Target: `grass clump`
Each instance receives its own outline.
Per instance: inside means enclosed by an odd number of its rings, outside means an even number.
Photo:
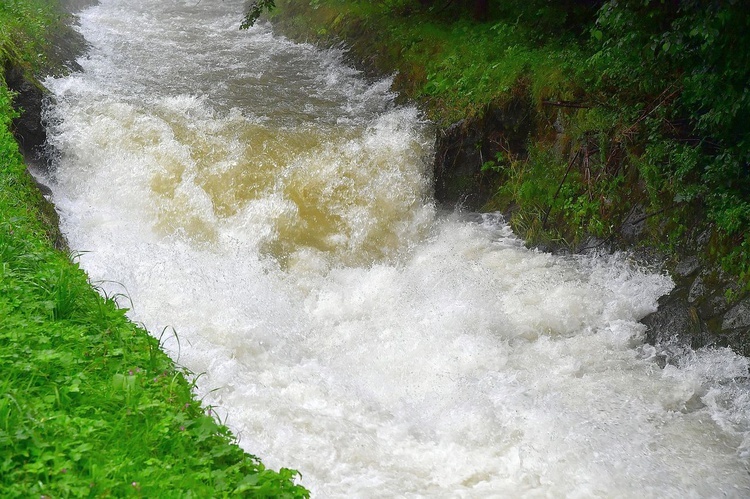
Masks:
[[[265,468],[258,458],[244,452],[210,409],[193,398],[191,374],[175,365],[160,348],[159,341],[127,320],[113,297],[102,296],[92,288],[84,272],[67,255],[55,249],[43,220],[46,203],[26,169],[10,127],[19,113],[12,107],[13,95],[0,76],[0,366],[0,487],[3,497],[306,497],[310,494],[295,482],[298,472],[284,468],[277,472]],[[38,67],[37,55],[44,46],[45,27],[56,18],[46,2],[7,0],[0,4],[0,61],[5,69],[19,66],[28,71]]]
[[[4,69],[13,66],[28,71],[38,69],[44,62],[48,28],[61,17],[55,7],[56,3],[51,0],[4,0],[0,4],[0,60],[3,64]]]

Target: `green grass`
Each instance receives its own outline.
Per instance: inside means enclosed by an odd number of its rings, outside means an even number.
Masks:
[[[416,91],[417,98],[426,101],[438,122],[446,124],[465,118],[481,114],[487,104],[508,99],[520,79],[525,78],[534,83],[532,91],[537,102],[547,99],[562,99],[571,97],[570,80],[564,76],[567,62],[571,57],[572,49],[552,48],[547,45],[538,46],[532,43],[522,27],[501,22],[474,26],[470,21],[460,21],[449,25],[418,23],[413,29],[405,25],[394,26],[391,31],[393,37],[404,47],[401,52],[406,65],[424,67],[426,73],[420,87]],[[430,39],[429,50],[417,42]]]
[[[0,4],[0,60],[5,64],[11,64],[29,71],[39,68],[43,63],[47,30],[53,23],[61,17],[55,9],[55,3],[51,0],[3,0]]]
[[[571,63],[581,58],[578,47],[570,41],[570,35],[558,37],[541,36],[539,29],[518,17],[517,12],[497,12],[492,21],[478,24],[465,17],[452,16],[450,11],[435,13],[400,8],[397,2],[361,2],[341,0],[310,2],[311,7],[305,7],[304,1],[284,0],[279,2],[281,23],[295,15],[302,19],[297,24],[307,24],[299,31],[314,30],[320,38],[341,36],[346,39],[367,33],[368,41],[358,44],[365,47],[356,54],[362,59],[371,60],[374,54],[386,54],[387,63],[382,69],[389,71],[398,70],[397,87],[422,104],[433,121],[446,125],[465,118],[480,115],[489,104],[506,101],[517,86],[519,78],[531,82],[530,90],[538,103],[545,99],[567,99],[573,97],[574,87]],[[536,12],[527,12],[529,18],[535,17]]]
[[[16,112],[12,106],[12,94],[0,77],[0,367],[0,489],[5,497],[308,497],[308,491],[295,483],[298,474],[292,470],[267,470],[259,459],[242,451],[227,428],[219,422],[210,407],[202,406],[193,396],[192,374],[176,365],[161,350],[158,340],[126,319],[124,309],[118,307],[114,298],[100,295],[90,285],[86,275],[68,256],[53,248],[50,227],[44,223],[45,202],[26,170],[10,128]],[[0,61],[4,66],[16,64],[29,71],[39,65],[36,55],[44,45],[45,27],[56,18],[42,2],[6,1],[0,5]]]

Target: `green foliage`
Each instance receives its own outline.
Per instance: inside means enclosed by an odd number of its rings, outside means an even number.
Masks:
[[[610,212],[623,209],[619,202],[619,191],[624,180],[623,175],[606,175],[602,163],[580,151],[567,162],[562,161],[557,152],[539,143],[530,147],[528,158],[493,162],[491,166],[502,173],[503,179],[493,202],[501,205],[517,205],[512,224],[537,243],[551,238],[568,246],[576,245],[586,236],[592,234],[602,238],[611,237],[614,228],[610,220]]]
[[[315,6],[316,26],[310,29],[327,37],[333,34],[358,36],[359,26],[367,26],[368,34],[376,34],[368,43],[370,52],[385,54],[399,70],[398,85],[423,103],[431,118],[440,124],[448,124],[468,116],[481,115],[488,102],[506,101],[520,78],[528,76],[532,84],[532,92],[535,100],[571,98],[572,89],[567,73],[571,73],[570,62],[580,57],[575,44],[564,44],[571,36],[556,37],[544,35],[537,29],[539,8],[530,5],[521,17],[516,11],[497,8],[486,23],[475,23],[468,14],[456,17],[435,3],[424,9],[417,1],[354,2],[339,0],[317,0]],[[279,4],[286,11],[300,7],[289,1]],[[371,54],[362,53],[362,57],[371,58]],[[554,16],[551,10],[545,15]]]
[[[247,29],[254,25],[264,12],[272,12],[276,7],[275,0],[255,0],[249,5],[239,29]]]
[[[408,42],[403,45],[413,47],[402,52],[403,56],[424,67],[426,71],[426,80],[416,95],[431,104],[435,103],[444,109],[449,105],[447,116],[441,116],[442,122],[452,122],[467,116],[480,114],[488,102],[492,102],[510,95],[517,81],[524,76],[539,82],[538,75],[544,74],[545,87],[550,91],[538,98],[561,98],[566,91],[562,80],[552,81],[555,71],[564,66],[570,54],[558,48],[539,47],[528,42],[529,38],[522,27],[501,22],[490,25],[474,26],[468,21],[460,21],[448,26],[440,26],[440,44],[427,54]],[[394,38],[408,40],[407,35],[394,29]],[[420,24],[419,32],[428,29],[426,24]],[[417,30],[409,29],[412,37]]]
[[[657,2],[631,0],[606,3],[602,8],[593,33],[599,49],[590,60],[595,91],[634,116],[647,111],[639,125],[640,134],[633,139],[646,143],[648,161],[659,169],[658,175],[648,175],[650,189],[681,201],[699,200],[708,207],[708,216],[726,236],[739,235],[750,227],[748,207],[750,200],[750,125],[746,119],[750,114],[750,54],[738,48],[750,45],[750,18],[741,2],[680,2],[679,7]]]

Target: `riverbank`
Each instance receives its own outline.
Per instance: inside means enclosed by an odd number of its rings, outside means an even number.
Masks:
[[[43,72],[66,71],[65,62],[72,64],[70,51],[82,47],[65,25],[71,19],[53,3],[40,0],[18,0],[0,4],[0,61],[4,70],[0,83],[0,361],[3,367],[0,379],[0,484],[4,497],[116,496],[121,497],[207,497],[249,495],[256,497],[306,497],[308,491],[295,484],[297,472],[285,469],[278,472],[266,469],[259,459],[240,450],[235,438],[210,409],[194,398],[191,391],[194,375],[173,362],[160,348],[160,340],[126,319],[122,296],[103,296],[97,293],[67,250],[58,229],[55,211],[27,170],[24,156],[32,162],[44,142],[39,112],[44,91],[35,77]],[[56,40],[74,44],[62,46]],[[163,331],[162,341],[171,335]]]
[[[283,0],[270,18],[281,32],[294,39],[326,45],[345,44],[353,63],[371,75],[395,74],[393,89],[418,104],[438,127],[434,190],[437,200],[448,207],[460,205],[466,210],[502,211],[516,232],[531,245],[547,250],[569,252],[634,250],[657,268],[668,270],[678,285],[663,301],[659,312],[646,318],[651,342],[679,341],[693,346],[728,346],[745,355],[750,355],[749,240],[741,163],[746,152],[725,136],[739,108],[714,118],[721,126],[708,129],[694,106],[715,106],[710,113],[722,113],[723,103],[690,86],[716,78],[674,55],[666,41],[640,59],[627,51],[661,34],[639,26],[638,12],[622,11],[632,17],[630,28],[620,27],[605,10],[563,2],[553,8],[534,2],[505,2],[489,12],[487,22],[477,23],[457,5],[421,9],[416,2],[361,3],[332,0],[314,2]],[[685,51],[696,41],[689,24],[700,17],[707,26],[723,22],[721,12],[652,13],[686,32]],[[708,57],[728,40],[717,37],[694,49]],[[694,146],[700,129],[715,136],[704,140],[714,146]],[[736,74],[725,66],[727,95],[731,95]],[[737,25],[728,23],[725,36],[739,37]],[[694,72],[690,79],[674,81],[685,67]],[[725,157],[710,150],[723,140]],[[747,16],[736,16],[739,27]]]

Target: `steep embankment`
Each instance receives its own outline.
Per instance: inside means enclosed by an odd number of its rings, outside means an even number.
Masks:
[[[438,202],[471,210],[503,210],[514,229],[533,245],[560,252],[629,248],[669,270],[677,283],[675,291],[663,299],[660,311],[646,318],[651,342],[671,341],[675,336],[697,348],[704,345],[729,346],[746,355],[750,354],[750,299],[747,292],[749,255],[741,172],[742,140],[737,147],[725,129],[735,125],[746,95],[738,96],[737,107],[725,112],[702,85],[716,78],[694,61],[676,54],[676,46],[705,58],[721,53],[724,45],[732,43],[718,36],[717,25],[730,37],[739,35],[748,18],[711,10],[634,12],[626,2],[619,13],[571,2],[548,8],[537,2],[505,2],[490,13],[490,22],[478,23],[462,18],[457,4],[421,11],[415,2],[369,3],[283,0],[271,17],[279,30],[292,38],[330,45],[344,42],[354,63],[373,75],[395,74],[394,89],[418,103],[438,126],[434,189]],[[742,78],[723,60],[727,93]],[[659,19],[655,26],[646,25],[642,19]],[[628,46],[645,49],[648,59]],[[715,152],[720,143],[727,154]]]
[[[43,71],[62,71],[82,42],[63,22],[69,18],[57,10],[56,4],[40,0],[0,2],[0,61],[4,70],[0,78],[0,364],[0,489],[5,497],[121,496],[162,497],[252,494],[259,497],[305,497],[308,492],[294,484],[295,472],[282,469],[280,473],[265,469],[258,459],[241,451],[230,432],[191,394],[191,374],[175,365],[160,349],[158,340],[127,320],[115,297],[100,296],[64,249],[54,208],[47,202],[24,164],[24,158],[44,166],[44,158],[37,159],[44,141],[44,128],[40,121],[44,89],[33,75]]]

